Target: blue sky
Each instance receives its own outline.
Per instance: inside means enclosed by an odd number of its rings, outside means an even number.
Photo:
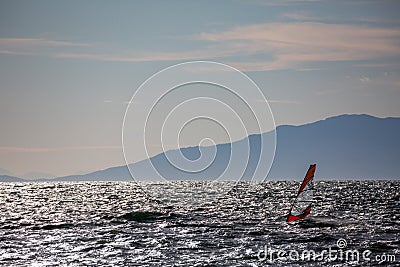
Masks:
[[[0,150],[0,167],[18,176],[32,176],[32,172],[56,175],[63,175],[86,172],[124,164],[121,148],[121,125],[126,106],[136,88],[151,75],[173,64],[195,60],[211,60],[228,64],[244,72],[257,83],[269,101],[277,124],[301,124],[344,113],[364,113],[380,117],[400,116],[400,48],[400,20],[398,16],[400,8],[398,1],[303,1],[299,0],[267,1],[70,1],[13,1],[0,1],[0,123],[1,127]],[[144,156],[138,155],[137,161]]]

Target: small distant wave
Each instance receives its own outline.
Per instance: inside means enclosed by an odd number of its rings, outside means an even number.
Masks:
[[[290,238],[283,240],[278,241],[277,243],[286,244],[293,244],[298,243],[302,244],[307,243],[328,243],[336,240],[336,238],[330,234],[325,233],[322,233],[318,234],[310,236],[310,234],[301,235],[294,238]]]
[[[49,224],[41,226],[35,226],[31,229],[34,230],[50,230],[63,229],[72,228],[76,225],[69,223],[62,223],[60,224]]]
[[[150,222],[154,222],[158,220],[162,220],[168,217],[168,215],[161,212],[143,211],[133,211],[135,212],[130,212],[123,215],[118,218],[130,221],[143,222],[141,223]]]
[[[320,228],[329,227],[334,228],[342,226],[344,224],[346,224],[342,221],[340,221],[333,218],[327,217],[311,217],[307,219],[299,222],[299,227],[304,228]]]

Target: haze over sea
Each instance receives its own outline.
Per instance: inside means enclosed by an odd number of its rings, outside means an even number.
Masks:
[[[400,181],[316,181],[313,210],[307,220],[289,224],[285,222],[288,210],[300,183],[284,181],[270,181],[253,185],[243,181],[235,185],[230,182],[177,182],[168,183],[143,183],[139,185],[133,182],[31,183],[0,183],[0,201],[2,205],[0,212],[0,266],[54,266],[58,265],[77,266],[252,266],[277,265],[287,266],[310,265],[318,266],[322,263],[361,266],[371,266],[386,264],[393,266],[399,264],[400,226],[399,219]],[[314,250],[318,255],[331,248],[331,259],[326,256],[314,260],[297,258],[304,250]],[[205,185],[212,189],[207,195],[202,195],[203,201],[192,202],[192,197],[196,197]],[[349,250],[359,252],[359,261],[344,256]],[[363,258],[362,253],[368,250],[368,258]],[[276,254],[279,249],[287,254]],[[170,197],[163,198],[167,191]]]

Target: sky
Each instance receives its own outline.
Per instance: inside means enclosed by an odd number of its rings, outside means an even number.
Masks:
[[[186,1],[37,1],[1,0],[0,6],[0,172],[23,177],[39,177],[79,174],[125,164],[121,143],[122,123],[127,106],[138,87],[152,75],[172,65],[189,61],[214,61],[229,65],[243,72],[255,82],[268,100],[276,125],[288,124],[300,125],[340,114],[368,114],[379,117],[400,117],[400,35],[399,2],[386,0],[372,1],[276,0]],[[142,154],[133,155],[133,162],[146,158]],[[150,154],[158,153],[161,148],[155,147]]]

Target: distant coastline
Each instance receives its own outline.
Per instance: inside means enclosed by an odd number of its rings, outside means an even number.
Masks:
[[[317,174],[318,180],[400,180],[400,167],[397,163],[400,158],[400,118],[379,118],[368,115],[362,114],[360,115],[340,115],[312,123],[296,126],[283,125],[277,127],[277,148],[275,158],[269,175],[265,180],[298,180],[309,162],[316,162],[320,167]],[[0,175],[0,182],[45,182],[74,181],[133,181],[126,165],[80,175],[73,175],[51,178],[25,179],[8,175]],[[142,176],[146,178],[146,169],[151,165],[150,161],[165,165],[165,155],[162,153],[151,158],[132,164],[131,167],[136,169]],[[164,167],[164,177],[174,177],[170,180],[186,180],[185,177]],[[220,144],[216,146],[223,153],[229,153],[230,147],[235,145],[236,142],[231,144]],[[184,154],[190,155],[199,152],[198,147],[181,148]],[[257,147],[256,139],[257,135],[253,135],[237,142],[249,141],[253,146]],[[218,171],[208,170],[205,177],[217,177]],[[249,161],[249,169],[253,168],[256,163]],[[222,162],[216,162],[219,167],[223,167]],[[249,174],[244,176],[245,181],[251,174],[250,170]],[[165,153],[174,153],[179,150],[173,150]],[[149,176],[149,181],[153,180]]]

